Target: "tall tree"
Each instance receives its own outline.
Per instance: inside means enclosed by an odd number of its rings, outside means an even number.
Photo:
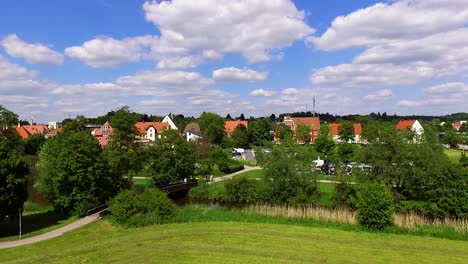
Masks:
[[[314,145],[317,151],[318,152],[327,156],[333,155],[332,154],[335,144],[333,140],[331,134],[331,130],[328,124],[322,124],[320,127],[320,131],[319,135],[315,140]]]
[[[276,129],[276,137],[282,141],[286,139],[292,139],[294,134],[290,127],[282,123],[278,125],[277,124],[275,131]]]
[[[37,155],[40,150],[45,142],[46,141],[45,137],[41,134],[33,134],[28,138],[24,140],[24,148],[25,154],[30,155]]]
[[[271,121],[265,118],[261,118],[263,119],[258,119],[249,123],[249,130],[251,135],[251,139],[253,144],[258,146],[262,146],[266,142],[272,141],[271,126]]]
[[[342,141],[347,142],[351,140],[354,140],[354,125],[350,122],[343,122],[339,127],[339,136]]]
[[[27,198],[27,180],[26,176],[28,171],[25,163],[23,157],[24,156],[21,139],[11,128],[5,130],[0,126],[0,223],[6,215],[15,215],[18,213],[18,209],[23,209],[23,204]]]
[[[310,142],[311,138],[311,131],[309,127],[305,125],[299,125],[296,129],[296,139],[306,144]]]
[[[220,116],[214,113],[207,112],[203,112],[199,119],[199,124],[202,131],[203,135],[209,139],[210,143],[215,144],[221,144],[225,133],[224,128],[224,119]]]
[[[241,115],[235,119],[237,119],[243,121],[245,121],[246,120],[244,115],[242,112]]]
[[[225,119],[229,121],[233,119],[232,118],[230,114],[228,113]]]
[[[18,123],[18,115],[11,111],[5,108],[1,105],[0,106],[0,129],[6,128],[10,126],[15,125]]]
[[[247,147],[249,143],[249,133],[247,129],[243,124],[239,124],[234,131],[231,136],[231,138],[233,142],[234,147]]]

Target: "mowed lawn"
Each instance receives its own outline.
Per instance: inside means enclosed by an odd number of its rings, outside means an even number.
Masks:
[[[447,155],[452,162],[458,164],[461,156],[462,151],[460,150],[448,149],[444,149],[445,154]]]
[[[468,242],[416,236],[347,231],[324,228],[259,223],[215,222],[156,225],[144,228],[126,229],[114,226],[105,220],[101,220],[92,224],[54,239],[27,246],[11,249],[0,250],[0,259],[2,263],[439,263],[465,263],[468,258]]]

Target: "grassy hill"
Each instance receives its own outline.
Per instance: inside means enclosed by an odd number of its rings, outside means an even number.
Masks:
[[[12,249],[0,250],[1,263],[465,263],[468,258],[468,242],[407,235],[348,231],[325,228],[265,223],[209,222],[157,225],[141,228],[124,229],[113,225],[104,219],[55,239],[31,245]]]

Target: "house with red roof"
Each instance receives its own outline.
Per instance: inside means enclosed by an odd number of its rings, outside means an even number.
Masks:
[[[169,123],[165,122],[137,122],[135,125],[136,128],[138,133],[137,137],[137,141],[142,142],[154,142],[155,140],[160,138],[162,132],[167,129],[171,129],[171,127]]]
[[[56,129],[55,129],[48,131],[45,135],[46,140],[47,138],[51,138],[57,136],[59,132],[60,134],[62,131],[62,129],[60,128]]]
[[[311,134],[311,138],[310,143],[312,144],[314,143],[316,138],[318,137],[320,128],[320,118],[318,117],[292,117],[288,116],[284,118],[283,123],[284,124],[290,127],[294,134],[296,133],[296,130],[299,125],[304,125],[308,127],[311,131],[310,136]],[[275,142],[279,142],[279,140],[276,136],[275,132],[274,139]],[[303,143],[305,142],[300,142],[298,141],[299,144]]]
[[[402,131],[411,131],[417,135],[421,135],[424,133],[424,129],[418,120],[400,120],[396,125],[396,129]]]
[[[247,129],[248,127],[248,121],[244,121],[239,120],[235,121],[225,121],[225,132],[229,135],[233,133],[236,129],[238,125],[244,125]]]
[[[111,135],[113,130],[108,121],[106,121],[100,128],[95,131],[94,132],[93,136],[98,140],[101,147],[105,147],[108,143],[110,135]]]
[[[355,123],[353,124],[354,128],[354,132],[355,136],[352,142],[348,142],[350,143],[354,143],[358,144],[363,143],[361,140],[362,131],[362,127],[360,123]],[[342,142],[339,135],[339,129],[341,124],[335,123],[331,123],[333,124],[329,124],[330,130],[331,128],[331,133],[334,141],[338,143],[338,142]]]
[[[22,125],[18,124],[18,126],[13,126],[13,127],[17,133],[18,133],[21,138],[26,139],[30,137],[32,135],[37,134],[46,135],[44,134],[48,131],[48,127],[49,126],[40,124],[41,125]]]

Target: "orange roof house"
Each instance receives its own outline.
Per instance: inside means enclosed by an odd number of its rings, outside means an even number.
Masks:
[[[396,125],[396,129],[399,130],[410,130],[418,135],[421,135],[424,131],[424,129],[418,120],[400,120]]]
[[[300,125],[304,125],[308,127],[311,131],[311,139],[310,143],[313,144],[315,140],[318,136],[320,128],[320,118],[318,117],[291,117],[287,116],[286,118],[285,116],[283,123],[291,128],[291,130],[295,133],[298,126]],[[275,134],[275,138],[274,140],[278,142],[279,140]]]
[[[339,128],[341,124],[333,123],[331,124],[329,124],[330,130],[331,128],[331,132],[334,141],[338,142],[340,141],[339,134]],[[353,124],[354,128],[354,132],[355,136],[354,143],[361,143],[361,138],[360,138],[362,134],[362,125],[359,123],[355,123]]]
[[[40,134],[44,135],[48,130],[48,129],[47,125],[21,125],[17,126],[13,126],[13,127],[20,136],[21,137],[24,139],[26,139],[30,136],[34,134]]]
[[[113,130],[108,121],[107,121],[98,129],[94,132],[94,137],[98,140],[101,147],[105,147],[108,143],[109,138],[112,133]]]
[[[137,122],[135,125],[136,129],[139,134],[137,137],[140,142],[148,142],[155,141],[163,131],[167,129],[171,129],[171,127],[169,123],[165,122]]]
[[[247,128],[248,128],[248,121],[244,121],[238,120],[236,121],[225,121],[225,132],[228,134],[232,134],[234,132],[238,125],[242,124],[243,125]]]

